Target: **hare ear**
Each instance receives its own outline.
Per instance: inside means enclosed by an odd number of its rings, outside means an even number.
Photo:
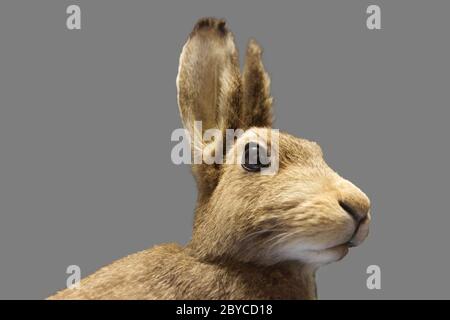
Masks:
[[[241,80],[237,50],[234,43],[233,35],[227,30],[224,20],[212,18],[202,18],[196,24],[183,48],[180,58],[177,80],[178,98],[178,103],[184,127],[189,131],[191,137],[201,138],[191,140],[192,149],[201,149],[205,147],[201,139],[205,130],[212,129],[221,129],[221,138],[225,137],[225,129],[235,129],[240,128],[241,115]],[[203,186],[209,190],[214,188],[218,180],[218,166],[199,164],[192,167],[201,192]],[[194,121],[201,121],[201,129],[194,125]]]
[[[270,79],[264,68],[261,58],[262,54],[262,50],[255,40],[250,40],[247,49],[243,75],[243,109],[242,111],[244,120],[248,127],[254,126],[261,127],[272,127],[272,103],[273,99],[270,95]]]
[[[194,121],[202,121],[202,131],[212,128],[223,129],[233,129],[239,127],[241,102],[241,84],[238,55],[231,32],[227,30],[224,20],[212,18],[202,18],[196,24],[183,48],[180,58],[179,69],[177,80],[178,96],[178,102],[183,123],[192,134],[192,126]]]

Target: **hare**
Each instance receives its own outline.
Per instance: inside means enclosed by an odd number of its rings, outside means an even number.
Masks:
[[[209,128],[218,128],[225,138],[226,129],[242,129],[244,133],[233,142],[226,156],[244,159],[233,163],[209,164],[203,162],[191,165],[198,189],[198,197],[191,240],[184,247],[177,244],[162,244],[115,261],[82,280],[79,288],[63,290],[47,299],[316,299],[315,273],[320,266],[342,259],[350,247],[359,245],[368,235],[370,219],[370,200],[358,187],[341,177],[326,164],[320,147],[315,143],[280,132],[276,142],[270,138],[275,136],[272,126],[272,99],[269,92],[270,81],[261,61],[262,49],[253,39],[248,44],[243,72],[240,72],[237,50],[231,33],[222,19],[202,18],[196,24],[182,50],[177,79],[178,103],[183,123],[189,134],[195,134],[194,121],[202,121],[202,133]],[[263,154],[262,149],[270,147],[275,142],[277,146],[278,170],[272,174],[260,174],[267,166],[260,158],[250,163],[249,149],[258,149],[257,157]],[[224,139],[209,141],[192,142],[193,150],[202,144],[208,149],[208,145],[224,144]]]

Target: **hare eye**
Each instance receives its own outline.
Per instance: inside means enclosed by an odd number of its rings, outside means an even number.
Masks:
[[[270,160],[265,149],[258,144],[253,142],[249,142],[251,143],[246,144],[244,154],[243,152],[242,166],[246,171],[253,172],[259,172],[263,168],[270,167]]]

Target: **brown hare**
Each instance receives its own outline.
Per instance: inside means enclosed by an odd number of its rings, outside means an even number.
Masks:
[[[231,147],[222,152],[228,158],[241,161],[208,164],[203,161],[191,166],[198,188],[198,198],[191,241],[184,247],[177,244],[162,244],[115,261],[82,280],[79,288],[60,291],[48,299],[316,299],[315,271],[322,265],[339,260],[347,254],[349,247],[358,245],[367,237],[370,220],[370,203],[368,197],[357,187],[334,172],[324,161],[320,147],[315,143],[283,133],[276,135],[272,125],[272,99],[269,92],[269,79],[261,60],[262,50],[255,41],[249,41],[242,75],[239,66],[238,55],[233,38],[222,19],[204,18],[198,21],[182,50],[177,80],[178,102],[184,126],[191,135],[204,133],[207,129],[218,128],[224,138],[228,129],[243,129],[243,134],[235,139]],[[276,154],[270,154],[279,163],[274,174],[261,174],[270,160],[264,159],[262,149],[276,145]],[[225,139],[213,139],[208,143],[203,140],[199,142],[191,139],[193,150],[201,144],[208,153],[212,146],[223,145]],[[195,132],[194,120],[203,122],[201,132]],[[248,152],[256,149],[256,160]]]

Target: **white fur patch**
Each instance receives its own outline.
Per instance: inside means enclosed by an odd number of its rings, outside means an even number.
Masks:
[[[330,248],[321,250],[310,250],[305,244],[299,243],[290,243],[281,246],[275,249],[271,254],[271,259],[276,261],[295,260],[300,261],[306,264],[314,265],[318,266],[330,263],[341,259],[347,254],[348,250],[348,246],[346,244]]]

